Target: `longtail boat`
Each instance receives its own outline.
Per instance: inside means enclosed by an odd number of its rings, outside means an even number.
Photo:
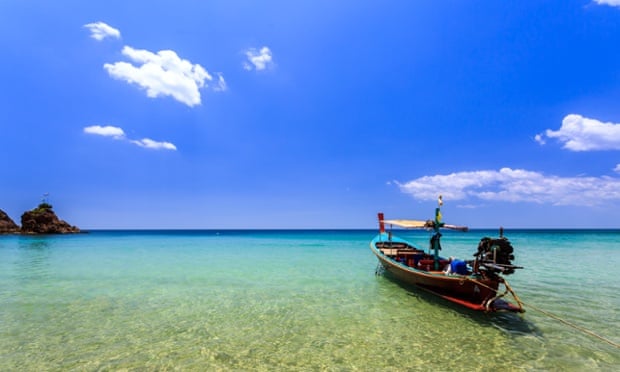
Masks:
[[[506,311],[511,312],[524,312],[523,305],[504,277],[522,268],[511,263],[514,259],[513,248],[501,229],[499,238],[482,237],[472,260],[462,260],[451,257],[446,259],[438,254],[441,247],[441,229],[449,229],[467,232],[468,227],[445,224],[442,220],[441,209],[443,202],[440,195],[439,205],[435,210],[435,218],[431,220],[385,220],[383,213],[378,213],[379,225],[379,234],[370,242],[370,248],[379,260],[378,273],[386,273],[399,281],[431,293],[451,302],[473,310],[488,312]],[[420,249],[411,242],[393,235],[391,226],[431,230],[433,234],[430,239],[429,252]],[[391,227],[386,233],[386,225]]]

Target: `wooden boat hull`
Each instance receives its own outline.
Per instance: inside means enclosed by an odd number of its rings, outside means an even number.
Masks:
[[[384,270],[399,281],[419,288],[449,301],[473,310],[482,311],[505,311],[522,312],[521,308],[496,297],[500,284],[499,280],[470,275],[448,274],[441,271],[426,270],[417,268],[421,260],[416,265],[411,265],[411,261],[399,262],[392,256],[385,254],[383,250],[377,247],[378,243],[385,242],[385,235],[380,235],[371,242],[371,249],[379,261]],[[397,238],[392,238],[391,243],[398,244],[405,244],[409,247],[413,248],[411,244]]]

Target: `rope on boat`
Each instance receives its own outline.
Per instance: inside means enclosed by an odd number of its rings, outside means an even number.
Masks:
[[[532,305],[523,303],[516,295],[505,279],[501,282],[503,282],[505,286],[507,291],[509,291],[521,307],[526,306],[542,313],[547,316],[556,320],[581,332],[587,334],[604,342],[616,348],[620,349],[620,345],[604,337],[599,335],[592,331],[580,326],[570,322],[558,316],[547,311]],[[478,281],[473,279],[467,278],[469,280],[475,282],[475,283],[493,291],[493,292],[498,293],[499,291]],[[493,300],[497,298],[501,297],[507,293],[505,291],[504,294],[495,297]]]
[[[508,293],[508,289],[506,287],[506,290],[501,294],[500,295],[498,291],[493,291],[497,294],[494,297],[486,301],[485,302],[485,308],[487,312],[490,311],[490,306],[498,299],[503,297]],[[521,303],[519,301],[520,309],[521,311],[523,307]]]
[[[520,308],[523,308],[523,304],[522,302],[505,279],[502,278],[502,281],[507,291],[509,291],[515,300],[519,305]]]

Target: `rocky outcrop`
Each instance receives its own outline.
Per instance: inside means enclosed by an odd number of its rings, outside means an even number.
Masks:
[[[4,211],[0,210],[0,234],[8,234],[17,233],[21,232],[19,227]]]
[[[51,205],[46,203],[41,203],[38,207],[30,211],[23,213],[21,217],[21,233],[28,234],[59,234],[78,233],[80,232],[79,228],[71,225],[64,221],[59,219],[54,212]]]

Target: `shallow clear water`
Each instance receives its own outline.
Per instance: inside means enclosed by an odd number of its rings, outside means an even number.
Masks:
[[[96,231],[86,235],[36,237],[0,236],[0,370],[116,370],[120,369],[245,370],[564,370],[620,370],[620,350],[537,311],[537,307],[620,344],[620,301],[618,273],[620,269],[620,231],[506,231],[516,250],[516,264],[527,267],[507,278],[526,305],[526,314],[475,314],[375,275],[376,260],[367,246],[375,231],[258,231],[148,232]],[[442,254],[470,258],[480,238],[496,232],[444,233]],[[402,232],[425,249],[430,236],[427,232]]]

